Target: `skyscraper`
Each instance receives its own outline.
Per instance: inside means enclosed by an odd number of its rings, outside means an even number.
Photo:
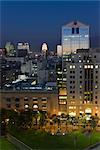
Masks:
[[[74,52],[78,49],[88,49],[90,44],[88,43],[90,42],[89,39],[89,26],[82,23],[78,21],[74,21],[70,23],[67,23],[69,24],[63,26],[62,29],[62,40],[63,54],[68,54],[72,52]]]
[[[48,45],[45,43],[43,43],[42,46],[42,52],[45,53],[48,51]]]

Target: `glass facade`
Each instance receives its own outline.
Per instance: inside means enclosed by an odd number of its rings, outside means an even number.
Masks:
[[[73,52],[74,52],[78,49],[83,49],[81,48],[86,49],[90,48],[89,47],[89,26],[87,26],[79,22],[74,22],[72,23],[71,23],[62,27],[62,40],[63,54],[67,54]]]

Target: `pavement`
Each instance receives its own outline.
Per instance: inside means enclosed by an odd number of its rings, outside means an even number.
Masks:
[[[83,150],[100,150],[100,142],[98,143],[93,145]]]
[[[98,146],[91,149],[89,150],[100,150],[100,145],[98,145]]]

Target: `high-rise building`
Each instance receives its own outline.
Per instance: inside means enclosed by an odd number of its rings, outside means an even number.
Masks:
[[[57,45],[57,55],[58,57],[62,56],[62,46],[61,45]]]
[[[7,42],[5,45],[6,52],[8,56],[15,56],[16,53],[14,44],[10,43],[12,42]]]
[[[88,119],[91,115],[100,117],[100,110],[99,112],[100,106],[100,49],[81,49],[77,50],[76,54],[70,54],[69,57],[66,58],[66,89],[67,93],[66,96],[60,92],[59,93],[59,112],[63,113],[66,112],[70,115],[72,116],[81,115],[85,115],[87,118]],[[64,90],[65,92],[65,89]],[[62,95],[64,96],[61,96]]]
[[[23,49],[24,51],[24,49],[28,51],[29,52],[30,51],[30,47],[29,43],[18,43],[17,48],[19,50]]]
[[[43,43],[42,46],[42,54],[45,56],[47,56],[48,51],[48,47],[47,43]]]
[[[62,29],[62,40],[63,54],[68,54],[72,52],[74,52],[78,49],[88,49],[90,45],[89,36],[89,26],[82,23],[78,21],[74,21],[70,23],[67,23],[69,24],[63,26]]]

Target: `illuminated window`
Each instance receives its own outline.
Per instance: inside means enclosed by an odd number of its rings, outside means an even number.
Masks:
[[[24,106],[25,108],[29,108],[29,104],[25,104]]]
[[[84,67],[86,70],[88,68],[86,64]]]
[[[85,37],[88,37],[88,35],[85,35]]]
[[[28,97],[26,97],[25,96],[24,101],[28,101]]]
[[[71,68],[75,69],[75,65],[70,65],[70,69],[73,69]]]
[[[66,81],[68,79],[64,78],[63,77],[63,81]]]
[[[89,63],[89,60],[87,60],[87,63]]]
[[[99,66],[97,65],[95,65],[96,70]]]
[[[80,64],[82,61],[83,60],[79,60]]]
[[[69,106],[69,109],[73,109],[73,106]]]
[[[69,115],[72,116],[76,116],[76,112],[69,112]]]
[[[65,60],[68,61],[68,59]]]
[[[58,74],[62,74],[62,72],[58,71]]]
[[[80,111],[80,114],[84,114],[84,111]]]
[[[59,104],[66,104],[66,100],[59,100]]]
[[[89,66],[88,64],[88,68],[91,68],[90,64]]]
[[[82,102],[84,101],[80,101],[80,104],[84,103]]]
[[[72,67],[74,66],[70,65],[70,69],[74,68]]]
[[[61,78],[57,78],[58,81],[62,79]]]
[[[80,89],[82,89],[82,85],[80,85]]]
[[[59,99],[67,99],[67,96],[59,96]]]
[[[80,67],[81,68],[82,68],[81,64]]]
[[[67,93],[66,88],[61,88],[60,87],[59,92],[60,97],[62,95],[66,95]]]
[[[73,65],[73,68],[75,68],[75,65]]]
[[[75,101],[71,101],[71,104],[75,104]]]
[[[91,69],[93,69],[93,65],[91,65]]]
[[[33,108],[36,109],[38,108],[38,105],[35,104],[34,106],[33,104]]]
[[[96,90],[98,88],[96,84],[95,87]]]

